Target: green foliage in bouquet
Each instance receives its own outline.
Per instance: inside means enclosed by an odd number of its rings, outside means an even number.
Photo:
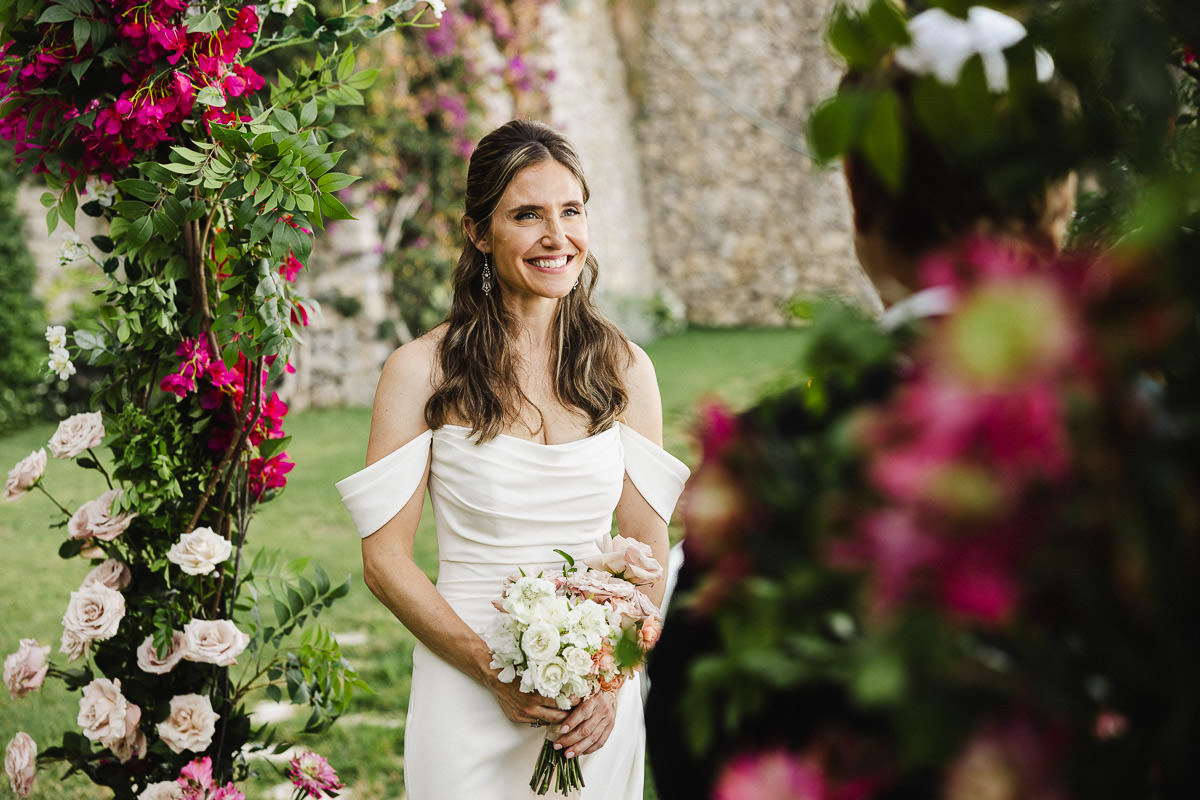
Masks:
[[[47,445],[51,455],[97,472],[109,490],[74,510],[57,503],[43,481],[47,449],[33,452],[10,471],[4,493],[9,501],[38,488],[64,515],[60,557],[89,559],[92,569],[66,605],[59,651],[73,667],[48,660],[49,647],[30,637],[6,660],[5,681],[15,699],[37,690],[48,675],[81,692],[78,729],[40,750],[24,732],[12,739],[5,764],[17,795],[29,795],[39,765],[62,762],[123,798],[173,796],[238,798],[253,750],[281,748],[269,727],[253,727],[246,704],[261,694],[312,708],[305,731],[321,731],[338,719],[354,691],[367,688],[316,616],[350,589],[320,569],[246,550],[254,510],[283,491],[293,464],[287,459],[286,405],[273,390],[313,303],[296,295],[291,285],[312,250],[313,229],[349,215],[339,196],[356,178],[335,168],[344,152],[334,147],[337,109],[362,103],[375,72],[356,70],[353,42],[441,14],[441,2],[405,0],[377,9],[351,3],[324,15],[303,1],[281,0],[263,8],[224,3],[21,0],[0,5],[0,136],[12,142],[20,168],[41,175],[51,189],[43,198],[50,229],[83,211],[107,226],[86,251],[106,275],[97,322],[78,330],[50,329],[51,363],[63,375],[80,359],[97,373],[89,412],[65,419]],[[305,54],[267,81],[250,63],[283,48],[302,46]],[[326,764],[313,760],[295,768],[329,788],[338,782]]]

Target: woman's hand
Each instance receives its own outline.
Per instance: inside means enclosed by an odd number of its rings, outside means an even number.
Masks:
[[[486,682],[495,696],[505,716],[514,723],[549,725],[562,723],[568,716],[567,712],[559,709],[552,698],[547,698],[539,694],[520,691],[518,680],[507,683],[501,682],[494,677]]]
[[[554,744],[555,749],[565,749],[568,759],[594,752],[606,743],[615,723],[617,703],[616,693],[611,691],[600,691],[575,706],[560,727],[564,730]]]

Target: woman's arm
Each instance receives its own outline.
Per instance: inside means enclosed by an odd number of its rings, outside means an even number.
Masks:
[[[428,463],[419,485],[400,512],[376,532],[362,539],[364,579],[369,589],[425,646],[456,668],[493,690],[507,717],[515,722],[559,722],[566,716],[551,699],[519,692],[515,684],[498,682],[498,671],[490,667],[490,652],[485,642],[457,615],[414,561],[413,554],[416,531],[420,520],[429,473]],[[372,464],[422,433],[426,428],[423,408],[432,391],[432,371],[437,344],[428,335],[396,350],[386,362],[375,397],[366,463]]]
[[[627,425],[650,441],[661,447],[663,439],[663,427],[661,399],[653,364],[641,348],[632,345],[635,357],[625,377],[629,400],[624,420]],[[616,509],[617,526],[621,535],[641,541],[650,546],[654,556],[665,570],[668,562],[669,543],[666,523],[642,496],[626,474],[621,496]],[[647,596],[657,604],[662,602],[666,582],[665,577],[652,586],[641,587]]]

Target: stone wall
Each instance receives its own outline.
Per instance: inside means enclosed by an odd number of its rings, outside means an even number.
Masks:
[[[786,319],[780,307],[795,295],[833,291],[875,308],[879,301],[854,260],[845,184],[836,170],[817,168],[805,152],[804,131],[809,111],[835,88],[840,73],[824,45],[823,34],[831,4],[822,0],[648,0],[619,0],[614,8],[641,109],[636,129],[655,260],[667,287],[684,301],[689,322],[710,325],[779,324]]]

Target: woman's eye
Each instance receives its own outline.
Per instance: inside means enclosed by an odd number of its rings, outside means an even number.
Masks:
[[[536,214],[531,211],[524,211],[517,214],[516,217],[517,220],[527,220],[536,218]]]

